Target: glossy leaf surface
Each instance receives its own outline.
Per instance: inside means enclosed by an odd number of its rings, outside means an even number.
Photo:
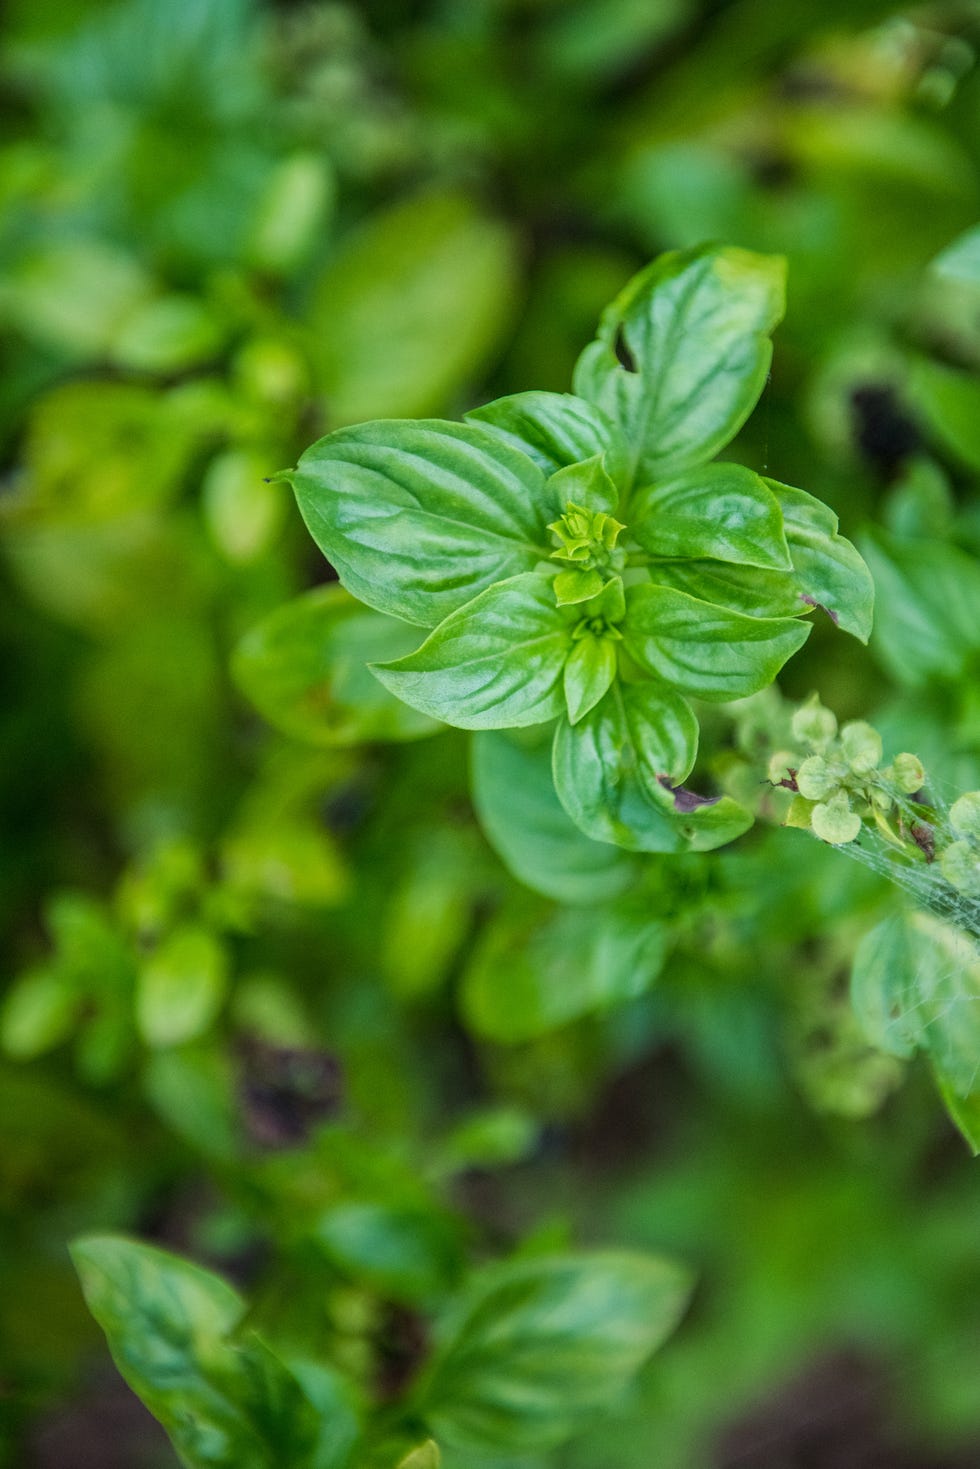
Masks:
[[[771,358],[769,334],[783,315],[785,265],[781,259],[740,250],[708,246],[663,256],[634,278],[603,315],[597,339],[581,355],[574,376],[575,392],[599,406],[621,426],[630,447],[630,480],[641,485],[710,459],[732,439],[757,402],[765,384]]]
[[[411,422],[380,421],[336,432],[309,448],[289,477],[310,532],[349,590],[370,607],[430,628],[495,582],[528,570],[549,554],[545,527],[559,509],[546,496],[544,474],[530,459],[482,427],[432,421]]]

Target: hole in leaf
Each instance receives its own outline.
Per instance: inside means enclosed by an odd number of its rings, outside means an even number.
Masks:
[[[614,343],[614,352],[619,363],[627,372],[636,373],[638,369],[634,356],[626,340],[624,329],[621,323],[617,328]]]

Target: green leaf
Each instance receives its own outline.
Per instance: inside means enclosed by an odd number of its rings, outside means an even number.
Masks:
[[[56,965],[46,965],[33,969],[17,978],[4,996],[0,1012],[0,1047],[9,1056],[19,1060],[32,1059],[56,1047],[69,1037],[75,1029],[86,997],[80,993],[74,976],[67,968]]]
[[[314,1240],[336,1266],[352,1275],[359,1287],[371,1286],[391,1299],[410,1302],[423,1300],[445,1290],[459,1269],[459,1241],[450,1221],[434,1211],[366,1202],[347,1201],[334,1206],[318,1220]]]
[[[288,475],[309,531],[348,589],[370,607],[430,628],[494,583],[530,569],[550,554],[546,527],[558,509],[547,496],[545,475],[528,458],[483,428],[435,421],[385,421],[342,430],[318,441],[302,455],[297,469]]]
[[[124,1378],[168,1432],[181,1462],[193,1469],[278,1469],[286,1463],[299,1469],[337,1469],[342,1461],[335,1435],[324,1436],[319,1412],[289,1368],[254,1334],[237,1338],[246,1307],[236,1292],[217,1276],[166,1252],[119,1237],[93,1236],[76,1241],[71,1250],[89,1309],[106,1334],[114,1360]]]
[[[800,597],[823,608],[836,624],[866,644],[871,634],[874,608],[874,584],[868,566],[851,542],[839,534],[837,516],[820,501],[800,490],[766,478],[766,483],[779,501],[794,571],[792,579]]]
[[[976,374],[923,358],[916,358],[912,364],[911,387],[916,405],[924,417],[933,436],[939,444],[972,470],[980,470],[980,379]]]
[[[868,1039],[883,1050],[907,1060],[917,1048],[927,1053],[940,1084],[962,1099],[969,1098],[976,1087],[980,1052],[980,955],[975,942],[958,928],[925,912],[914,911],[879,923],[863,940],[856,951],[852,973],[852,999]]]
[[[547,494],[550,500],[564,509],[567,504],[574,503],[593,512],[604,512],[609,516],[618,508],[620,492],[609,473],[602,455],[596,455],[587,460],[563,467],[550,476],[547,485]]]
[[[472,795],[479,821],[491,845],[515,877],[540,893],[566,903],[600,904],[620,894],[635,880],[637,861],[604,842],[591,841],[570,818],[556,795],[552,776],[550,741],[531,745],[508,734],[487,731],[477,734],[472,741]]]
[[[784,314],[784,260],[736,249],[707,246],[664,255],[634,278],[603,315],[596,341],[584,350],[575,370],[574,391],[600,407],[621,426],[630,448],[630,482],[644,484],[709,460],[731,440],[753,409],[766,382],[772,351],[768,335]]]
[[[506,728],[538,724],[553,718],[563,708],[562,669],[571,644],[571,628],[566,615],[555,606],[550,577],[529,573],[495,584],[440,624],[415,653],[392,663],[373,666],[384,686],[413,707],[453,725],[470,729]]]
[[[760,618],[797,617],[803,611],[800,588],[794,574],[716,561],[687,560],[658,563],[649,569],[657,585],[666,586],[700,600],[749,617]]]
[[[377,212],[343,244],[318,281],[312,312],[310,345],[332,425],[341,425],[372,418],[423,415],[440,411],[483,366],[506,327],[514,302],[515,268],[512,234],[503,224],[483,215],[460,193],[421,195]]]
[[[980,225],[975,225],[959,236],[937,256],[930,267],[935,273],[943,278],[980,287]]]
[[[204,1033],[212,1025],[224,1002],[228,986],[228,963],[223,947],[210,931],[188,924],[169,935],[144,964],[139,975],[136,996],[136,1021],[143,1039],[152,1047],[166,1047],[187,1042]]]
[[[688,1273],[670,1261],[638,1254],[601,1252],[517,1261],[489,1268],[476,1278],[443,1328],[443,1337],[422,1396],[421,1410],[438,1440],[469,1451],[514,1450],[526,1454],[557,1445],[584,1427],[596,1414],[613,1406],[650,1354],[672,1333],[682,1313],[691,1287]]]
[[[667,685],[649,682],[630,685],[616,683],[600,704],[575,727],[563,719],[555,731],[553,769],[556,791],[568,814],[589,837],[633,850],[668,852],[711,849],[740,835],[751,823],[751,817],[728,798],[708,804],[674,795],[674,789],[692,768],[697,748],[698,723],[685,700]]]
[[[952,1088],[940,1081],[939,1088],[944,1105],[950,1117],[967,1143],[974,1157],[980,1156],[980,1090],[973,1090],[965,1097],[958,1096]]]
[[[553,586],[556,603],[560,606],[572,606],[591,599],[601,594],[604,584],[601,574],[594,570],[572,570],[561,572],[554,577]]]
[[[860,546],[873,575],[876,591],[876,612],[872,649],[899,684],[916,687],[936,679],[959,679],[980,645],[980,562],[955,546],[923,539],[907,540],[878,531],[862,536]]]
[[[761,567],[789,570],[792,564],[783,529],[783,518],[778,501],[763,479],[739,464],[717,463],[690,469],[634,491],[626,511],[631,536],[653,556],[664,558],[704,558]]]
[[[606,693],[615,678],[617,669],[617,655],[615,645],[611,639],[588,634],[573,644],[564,668],[563,683],[568,716],[572,724],[576,723],[592,709]]]
[[[401,657],[417,645],[418,633],[411,625],[364,608],[338,585],[315,588],[277,610],[247,634],[235,650],[231,671],[240,689],[270,723],[288,735],[321,746],[344,746],[368,741],[414,739],[438,728],[430,719],[408,708],[384,689],[369,670],[368,663]]]
[[[666,950],[666,930],[645,911],[620,905],[602,908],[565,908],[542,915],[541,906],[524,900],[503,911],[483,931],[464,976],[460,1001],[468,1029],[487,1039],[506,1044],[531,1041],[589,1013],[622,1003],[644,993],[660,973]]]
[[[607,472],[616,481],[626,472],[627,448],[621,431],[615,421],[594,405],[573,395],[539,391],[530,391],[497,400],[466,413],[466,421],[482,424],[532,459],[549,476],[559,470],[603,454]]]
[[[769,685],[790,656],[807,640],[811,625],[789,618],[750,618],[663,586],[639,585],[628,590],[624,638],[631,655],[650,671],[686,692],[707,700],[722,701],[746,696]]]
[[[400,1459],[396,1469],[440,1469],[442,1460],[439,1448],[434,1440],[429,1439]]]

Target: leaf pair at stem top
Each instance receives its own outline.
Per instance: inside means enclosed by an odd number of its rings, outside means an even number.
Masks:
[[[311,533],[350,591],[373,609],[432,631],[416,651],[373,667],[380,681],[415,710],[465,729],[498,729],[556,722],[553,753],[555,787],[567,811],[589,836],[633,849],[659,851],[714,847],[743,831],[750,819],[733,801],[701,802],[675,792],[697,758],[698,724],[687,697],[719,701],[743,697],[769,684],[809,634],[805,615],[822,605],[840,626],[866,641],[870,628],[872,585],[865,565],[820,501],[733,463],[709,462],[741,427],[762,392],[771,359],[770,333],[783,313],[783,262],[736,249],[706,247],[663,256],[635,278],[609,307],[575,371],[573,395],[528,391],[471,411],[464,423],[384,420],[340,430],[312,445],[289,476]]]

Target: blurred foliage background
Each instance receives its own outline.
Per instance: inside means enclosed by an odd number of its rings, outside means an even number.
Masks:
[[[874,560],[880,611],[871,654],[820,627],[783,682],[792,697],[816,688],[841,717],[871,717],[956,789],[980,785],[980,299],[975,244],[948,251],[980,218],[980,3],[966,0],[902,9],[885,0],[364,0],[359,4],[206,0],[8,0],[3,28],[0,172],[0,747],[2,998],[0,1033],[0,1465],[162,1469],[177,1461],[115,1374],[68,1263],[66,1241],[83,1229],[123,1229],[195,1256],[245,1286],[278,1329],[325,1352],[382,1404],[424,1358],[430,1311],[478,1259],[572,1243],[644,1245],[682,1258],[700,1280],[687,1320],[649,1368],[626,1411],[547,1459],[515,1450],[491,1469],[805,1469],[967,1469],[980,1461],[980,1182],[923,1074],[869,1049],[846,1001],[854,943],[893,899],[878,878],[793,831],[761,831],[709,857],[544,861],[483,837],[469,798],[465,737],[371,703],[351,624],[321,661],[285,671],[267,656],[277,608],[330,578],[275,473],[321,432],[369,417],[459,413],[488,397],[532,387],[562,389],[602,306],[655,252],[712,238],[789,257],[790,303],[766,397],[736,447],[741,459],[828,500]],[[735,757],[720,717],[708,772],[723,780]],[[643,926],[648,950],[610,959],[625,922]],[[759,710],[744,709],[737,740],[751,752]],[[615,916],[612,948],[587,941]]]

